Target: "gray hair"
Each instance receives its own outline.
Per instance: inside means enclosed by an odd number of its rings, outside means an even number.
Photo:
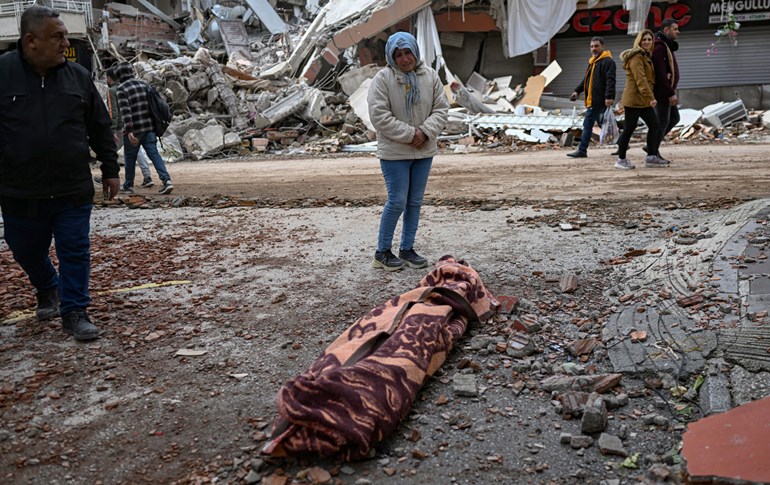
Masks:
[[[20,34],[23,39],[27,33],[34,33],[40,29],[46,20],[46,19],[59,17],[59,13],[55,10],[49,7],[40,5],[33,5],[23,12],[20,23]]]
[[[604,38],[600,36],[594,36],[591,40],[591,42],[598,42],[602,45],[606,45],[605,42]]]

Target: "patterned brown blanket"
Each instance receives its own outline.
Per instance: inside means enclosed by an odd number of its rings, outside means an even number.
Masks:
[[[373,445],[392,433],[406,414],[423,384],[441,365],[470,322],[489,319],[499,304],[484,286],[475,269],[446,255],[437,263],[437,267],[420,281],[418,287],[379,305],[358,320],[330,345],[306,371],[285,384],[279,391],[276,400],[279,415],[274,426],[272,436],[261,452],[275,456],[292,454],[313,453],[323,456],[337,455],[347,461],[365,458]]]

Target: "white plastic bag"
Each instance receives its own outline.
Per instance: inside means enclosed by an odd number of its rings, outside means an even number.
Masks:
[[[620,133],[614,111],[612,107],[608,107],[605,111],[601,125],[600,140],[600,145],[607,145],[616,143]]]

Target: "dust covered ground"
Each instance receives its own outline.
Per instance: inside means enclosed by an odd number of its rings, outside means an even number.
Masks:
[[[434,162],[416,249],[433,261],[445,254],[467,259],[494,295],[520,297],[518,312],[536,315],[543,328],[536,336],[538,352],[524,361],[472,345],[472,336],[501,336],[510,331],[511,320],[499,317],[471,331],[421,393],[397,433],[378,445],[372,459],[357,463],[311,458],[273,459],[259,455],[275,415],[274,397],[281,384],[305,369],[335,337],[372,307],[415,286],[428,270],[387,273],[370,268],[384,190],[377,159],[372,156],[218,160],[170,165],[176,189],[171,196],[157,196],[156,189],[136,189],[140,196],[94,210],[92,230],[92,317],[102,331],[100,340],[82,345],[65,336],[56,320],[41,324],[33,318],[35,296],[4,243],[0,243],[0,470],[3,483],[321,483],[329,472],[332,482],[349,484],[544,483],[598,483],[606,479],[672,480],[682,469],[677,456],[682,430],[699,412],[683,417],[641,376],[625,376],[618,391],[630,396],[630,403],[610,412],[609,432],[623,435],[629,453],[638,453],[637,468],[622,466],[623,457],[601,454],[596,445],[580,450],[560,443],[560,433],[580,434],[580,420],[566,420],[556,413],[552,397],[538,383],[572,363],[588,374],[612,371],[602,347],[581,361],[566,350],[576,338],[600,337],[602,324],[616,308],[603,295],[616,279],[611,259],[655,243],[702,215],[770,194],[770,144],[664,145],[664,155],[674,162],[669,169],[613,170],[610,149],[591,150],[587,159],[569,160],[565,150],[441,155]],[[461,369],[474,374],[480,387],[478,397],[454,396],[451,377]],[[557,277],[576,274],[580,285],[575,293],[562,293]],[[668,419],[652,426],[639,418],[654,412]],[[642,158],[637,146],[629,152],[632,163]],[[558,224],[569,223],[579,230],[563,232]]]

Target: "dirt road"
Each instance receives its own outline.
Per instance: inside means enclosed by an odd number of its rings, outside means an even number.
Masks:
[[[629,151],[628,157],[638,168],[632,171],[620,171],[613,168],[614,159],[609,148],[591,149],[587,159],[572,159],[565,156],[566,150],[550,149],[504,153],[441,154],[435,159],[426,197],[436,199],[461,197],[470,198],[517,198],[524,200],[598,198],[607,199],[666,198],[756,197],[770,193],[770,144],[665,145],[663,154],[674,162],[669,169],[645,169],[641,161],[644,154],[638,145]],[[324,157],[295,160],[231,160],[206,163],[189,162],[173,164],[170,168],[176,187],[175,194],[200,196],[221,194],[282,199],[339,197],[347,199],[360,199],[385,194],[377,157],[372,155],[363,157]]]
[[[700,416],[675,414],[669,397],[637,376],[625,376],[615,392],[631,401],[612,411],[607,432],[622,437],[638,468],[623,467],[623,457],[603,455],[595,444],[576,448],[563,444],[561,433],[581,435],[580,419],[565,420],[557,413],[551,393],[541,388],[543,378],[566,372],[592,374],[612,371],[601,344],[586,358],[577,358],[568,351],[577,338],[601,341],[603,324],[616,310],[605,292],[616,278],[608,261],[634,249],[653,245],[702,214],[770,194],[770,144],[664,146],[671,169],[613,170],[610,149],[591,150],[587,159],[571,160],[560,150],[490,154],[440,155],[435,161],[419,231],[420,251],[434,261],[445,253],[468,259],[494,295],[522,298],[515,314],[533,314],[543,329],[532,337],[538,352],[522,360],[494,350],[511,328],[511,320],[499,318],[470,333],[421,392],[398,432],[377,445],[374,458],[357,464],[311,458],[272,459],[260,455],[276,413],[274,397],[282,384],[305,369],[335,337],[369,309],[414,287],[428,271],[410,270],[388,275],[370,267],[384,187],[376,158],[372,156],[175,163],[169,167],[177,189],[169,196],[156,196],[157,188],[136,190],[152,199],[138,210],[119,204],[94,210],[92,229],[92,317],[102,330],[99,341],[80,345],[62,333],[58,319],[42,324],[33,318],[35,296],[3,241],[0,247],[0,481],[4,483],[130,484],[137,483],[237,483],[292,484],[321,483],[319,467],[335,476],[328,483],[348,484],[549,483],[600,483],[603,479],[638,480],[656,470],[647,483],[659,483],[683,473],[676,454],[687,421]],[[453,374],[470,372],[479,384],[476,398],[453,395]],[[572,293],[560,292],[558,276],[576,275],[580,286]],[[258,200],[257,207],[218,204],[221,195]],[[662,417],[654,427],[639,417],[654,413]],[[561,232],[558,222],[573,222],[579,231]],[[632,162],[641,158],[639,146],[631,150]]]

